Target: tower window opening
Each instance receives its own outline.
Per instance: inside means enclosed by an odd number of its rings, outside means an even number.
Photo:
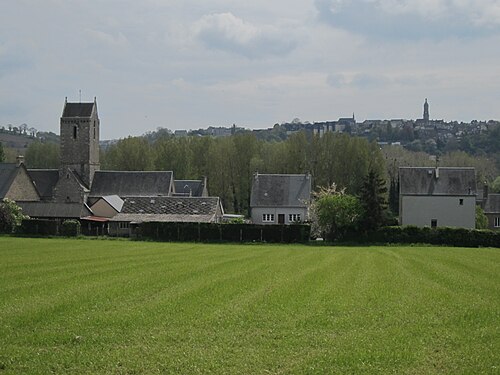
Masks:
[[[73,139],[76,139],[77,137],[77,127],[75,124],[73,127]]]

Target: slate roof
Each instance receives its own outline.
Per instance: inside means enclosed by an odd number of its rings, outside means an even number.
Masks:
[[[52,198],[53,194],[53,189],[57,183],[59,179],[59,170],[55,169],[27,169],[28,173],[35,185],[42,199],[48,199]]]
[[[174,180],[175,190],[175,195],[180,196],[188,196],[199,197],[203,196],[203,192],[204,188],[202,180]]]
[[[113,217],[110,221],[129,221],[133,222],[156,221],[206,222],[216,221],[218,212],[222,215],[220,209],[220,201],[218,197],[129,197],[124,199],[124,204],[120,213]]]
[[[120,212],[123,206],[124,202],[119,196],[115,195],[110,195],[112,196],[105,196],[101,198],[106,201],[110,206],[118,212]]]
[[[94,107],[95,103],[66,103],[63,112],[62,117],[64,118],[85,117],[89,117],[92,115],[92,111]]]
[[[0,163],[0,199],[4,199],[10,188],[18,172],[18,166],[14,163]]]
[[[454,196],[475,195],[476,191],[475,168],[455,168],[441,167],[437,169],[432,167],[399,167],[400,185],[400,194],[405,195],[450,195]]]
[[[306,202],[310,199],[311,189],[311,176],[308,174],[256,174],[253,179],[250,204],[251,207],[306,207]]]
[[[169,171],[139,172],[140,171],[95,171],[90,193],[90,197],[102,197],[112,195],[117,195],[122,198],[129,197],[158,196],[168,196],[170,193],[170,188],[173,177],[173,172]]]
[[[32,202],[18,201],[16,202],[22,209],[23,214],[36,218],[78,218],[90,216],[93,214],[87,205],[79,203],[68,203],[46,202]]]
[[[488,194],[487,200],[486,200],[484,208],[484,212],[487,213],[500,213],[500,194]]]

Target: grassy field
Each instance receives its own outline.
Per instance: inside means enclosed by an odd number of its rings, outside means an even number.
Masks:
[[[251,374],[500,374],[500,249],[473,249],[434,247],[331,247],[292,245],[222,245],[157,243],[95,240],[31,239],[0,237],[0,373],[104,373],[127,374],[157,373],[204,374],[212,373]]]

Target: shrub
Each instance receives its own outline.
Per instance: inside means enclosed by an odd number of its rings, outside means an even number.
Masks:
[[[73,237],[80,235],[81,225],[79,221],[75,220],[64,220],[61,226],[61,234],[62,236]]]

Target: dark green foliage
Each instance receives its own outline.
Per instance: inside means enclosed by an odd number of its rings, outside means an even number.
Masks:
[[[310,235],[310,226],[305,224],[289,225],[264,225],[242,224],[223,224],[201,223],[178,223],[156,222],[146,222],[141,224],[140,229],[141,237],[146,239],[148,238],[156,240],[176,242],[261,242],[283,243],[308,242]]]
[[[28,168],[59,168],[60,160],[60,154],[59,145],[54,143],[43,143],[39,141],[35,141],[29,145],[26,151],[25,158],[25,163]]]
[[[4,162],[5,158],[5,154],[4,152],[3,145],[0,141],[0,162]]]
[[[488,219],[484,212],[484,211],[480,206],[476,205],[475,220],[476,226],[475,224],[476,229],[488,229]]]
[[[385,180],[379,177],[379,175],[375,170],[370,170],[363,183],[361,188],[360,199],[363,209],[363,216],[361,220],[363,230],[368,231],[373,231],[383,225],[386,217],[387,201],[386,197],[387,191]]]
[[[407,226],[401,227],[397,226],[395,227],[385,227],[373,232],[362,238],[357,238],[358,242],[377,243],[396,243],[407,244],[424,243],[436,245],[441,245],[463,247],[500,247],[500,231],[479,230],[459,228],[450,228],[446,227],[434,228],[425,227],[421,228],[414,226]]]
[[[395,178],[391,178],[390,184],[389,197],[389,208],[393,214],[394,215],[399,215],[399,178],[398,176],[397,181]]]
[[[75,237],[79,235],[80,235],[81,229],[81,225],[79,221],[75,220],[64,220],[61,226],[61,234],[62,236],[71,237]]]
[[[59,225],[58,221],[53,220],[35,219],[26,219],[22,221],[22,223],[19,232],[26,235],[45,236],[54,236],[58,235],[59,231]]]

